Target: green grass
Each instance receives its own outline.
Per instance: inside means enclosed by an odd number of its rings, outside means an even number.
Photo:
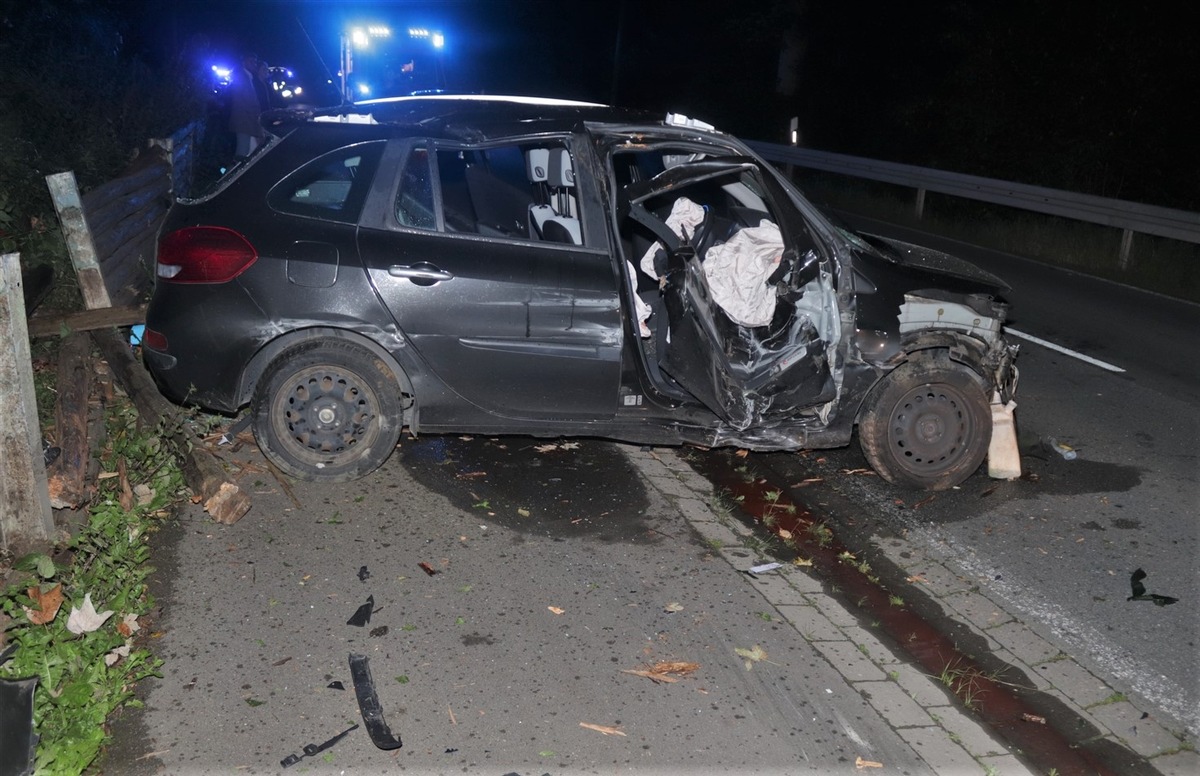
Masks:
[[[19,646],[11,660],[0,667],[0,676],[11,678],[39,677],[34,699],[34,726],[39,738],[35,766],[38,774],[79,774],[97,757],[107,738],[106,718],[121,706],[139,704],[132,694],[137,681],[156,674],[160,661],[147,650],[139,621],[153,606],[145,584],[151,572],[149,540],[159,518],[184,497],[181,473],[153,429],[139,429],[136,413],[126,404],[111,405],[107,420],[109,446],[101,458],[104,471],[116,471],[123,460],[130,488],[122,505],[122,477],[99,480],[99,493],[88,509],[87,523],[51,557],[51,552],[32,553],[14,563],[15,580],[0,592],[0,609],[10,620],[6,637]],[[97,610],[113,613],[94,629],[75,633],[67,627],[72,609],[84,609],[88,597]],[[32,622],[30,612],[46,617],[38,599],[61,589],[64,603],[45,625]],[[141,492],[142,498],[131,499],[132,492]]]

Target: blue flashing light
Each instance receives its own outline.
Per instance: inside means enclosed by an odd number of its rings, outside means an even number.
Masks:
[[[364,83],[360,83],[356,85],[359,93],[365,96],[369,96],[371,91],[369,85]]]
[[[445,41],[444,35],[440,33],[434,33],[431,38],[431,42],[433,47],[439,49],[443,48]]]

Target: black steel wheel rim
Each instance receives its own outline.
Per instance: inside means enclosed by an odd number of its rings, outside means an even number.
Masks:
[[[307,367],[291,375],[276,394],[272,415],[272,421],[278,437],[286,443],[294,455],[313,463],[325,463],[359,449],[369,449],[379,433],[377,397],[370,385],[354,372],[325,365]]]
[[[916,387],[907,392],[896,404],[890,417],[888,437],[897,462],[912,473],[926,475],[950,469],[965,457],[971,448],[970,442],[976,430],[967,398],[962,392],[947,384],[930,384]]]

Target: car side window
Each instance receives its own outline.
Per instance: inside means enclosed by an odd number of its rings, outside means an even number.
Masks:
[[[583,243],[572,157],[562,141],[547,140],[543,143],[512,143],[479,147],[438,146],[431,152],[420,146],[411,151],[402,171],[395,206],[397,222],[404,226],[434,230],[440,222],[445,232],[579,245]]]
[[[428,148],[418,147],[410,151],[401,175],[401,179],[396,202],[396,217],[398,222],[405,226],[423,229],[436,229],[436,215],[434,209],[432,179]]]
[[[291,174],[274,186],[268,195],[268,203],[275,210],[291,214],[347,223],[357,222],[382,152],[383,142],[371,142],[345,147],[321,156]]]

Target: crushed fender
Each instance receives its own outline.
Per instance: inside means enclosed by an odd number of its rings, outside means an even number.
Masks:
[[[402,741],[392,733],[384,719],[372,677],[367,656],[350,653],[349,664],[356,695],[364,723],[373,743],[381,750],[392,750],[402,747]]]

